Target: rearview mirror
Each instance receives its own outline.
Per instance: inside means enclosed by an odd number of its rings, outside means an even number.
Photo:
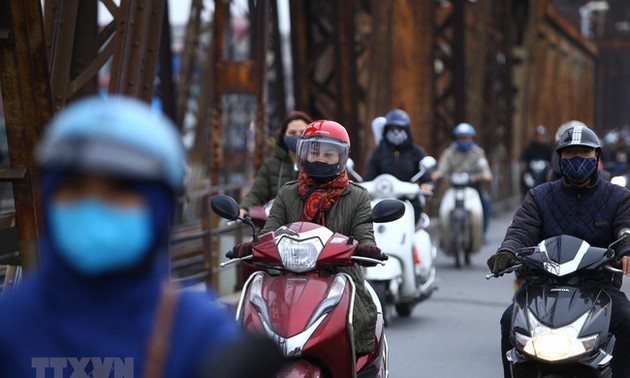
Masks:
[[[426,171],[432,171],[437,166],[437,162],[435,158],[431,156],[425,156],[420,162],[420,167],[424,169]]]
[[[384,223],[393,221],[398,219],[402,217],[405,211],[405,206],[403,202],[399,200],[393,199],[387,199],[382,201],[381,201],[375,205],[371,212],[371,221],[377,223]]]
[[[211,200],[211,207],[214,212],[223,218],[233,221],[239,219],[240,208],[237,202],[232,198],[228,196],[224,195],[215,195]]]
[[[627,227],[623,227],[619,232],[618,237],[621,238],[626,238],[630,237],[630,228]]]

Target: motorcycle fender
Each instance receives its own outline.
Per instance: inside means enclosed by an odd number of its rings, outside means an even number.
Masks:
[[[430,234],[423,229],[416,231],[414,243],[420,258],[420,264],[415,266],[415,274],[425,281],[429,276],[433,266],[434,266],[434,260],[436,251],[431,241]]]
[[[317,366],[312,364],[308,361],[301,359],[290,362],[288,366],[280,373],[276,376],[279,378],[293,378],[306,377],[319,378],[323,377],[321,368]]]

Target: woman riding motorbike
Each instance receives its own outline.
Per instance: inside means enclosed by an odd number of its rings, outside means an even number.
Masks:
[[[278,189],[288,181],[297,179],[297,170],[294,168],[295,164],[295,154],[297,143],[303,131],[312,120],[307,114],[299,111],[292,111],[283,120],[278,133],[274,150],[273,155],[266,159],[258,171],[251,189],[240,204],[241,209],[240,216],[242,217],[248,213],[250,207],[257,206],[265,204],[276,196]]]
[[[366,190],[362,187],[349,181],[345,167],[349,156],[350,142],[346,129],[338,123],[330,120],[319,120],[310,124],[304,131],[297,147],[297,160],[300,170],[298,180],[289,182],[280,189],[265,225],[261,233],[273,231],[286,224],[299,221],[313,222],[324,226],[334,232],[354,236],[359,243],[356,254],[366,257],[381,258],[381,250],[376,247],[371,223],[359,225],[353,230],[355,224],[368,217],[371,211],[370,199]],[[364,285],[364,276],[360,266],[333,267],[329,273],[334,274],[341,272],[349,274],[352,278],[356,287],[353,318],[355,349],[357,354],[368,353],[374,350],[374,341],[376,314],[376,308]],[[251,254],[252,242],[237,244],[227,257],[241,257]]]

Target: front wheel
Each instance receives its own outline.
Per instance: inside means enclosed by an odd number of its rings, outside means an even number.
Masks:
[[[457,223],[453,228],[453,244],[455,259],[455,263],[457,268],[461,268],[465,262],[466,256],[466,251],[464,245],[463,231],[461,225],[461,223]]]
[[[413,306],[411,303],[400,303],[395,305],[395,308],[398,315],[402,317],[409,317],[411,314]]]
[[[370,283],[376,294],[378,298],[381,305],[384,324],[385,326],[389,325],[392,320],[393,316],[392,311],[392,306],[388,298],[390,297],[389,290],[389,281],[374,281]]]

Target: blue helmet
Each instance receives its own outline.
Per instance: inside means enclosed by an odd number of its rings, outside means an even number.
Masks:
[[[107,99],[100,97],[92,97],[75,102],[56,115],[46,129],[42,139],[36,150],[36,158],[42,169],[54,169],[83,172],[94,172],[134,180],[158,181],[163,183],[177,194],[183,192],[185,171],[185,152],[179,134],[173,124],[167,117],[152,110],[147,104],[135,99],[119,96],[111,96]]]
[[[474,128],[471,124],[467,123],[458,123],[453,130],[453,134],[455,137],[464,136],[468,136],[473,137],[477,134]]]
[[[410,128],[410,119],[408,115],[405,111],[398,109],[394,109],[387,113],[385,117],[385,122],[384,126],[396,126],[406,128]]]

